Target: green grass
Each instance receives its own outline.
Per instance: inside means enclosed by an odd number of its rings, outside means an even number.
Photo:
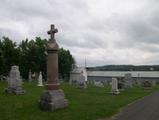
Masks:
[[[65,93],[66,98],[69,100],[69,105],[67,108],[58,110],[54,112],[47,112],[39,110],[38,105],[38,100],[44,89],[40,87],[36,86],[36,84],[32,83],[24,83],[24,89],[28,92],[24,95],[15,95],[3,93],[3,91],[6,85],[4,82],[0,82],[0,120],[95,120],[101,118],[106,118],[111,116],[118,112],[120,108],[132,102],[133,101],[143,97],[159,89],[159,85],[151,90],[145,90],[140,87],[136,87],[127,89],[124,91],[119,95],[113,95],[109,94],[110,90],[111,90],[110,86],[107,86],[103,88],[98,88],[91,86],[85,89],[78,89],[68,85],[66,83],[61,86]]]

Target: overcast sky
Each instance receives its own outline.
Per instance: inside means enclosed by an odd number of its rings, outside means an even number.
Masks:
[[[0,0],[0,37],[4,36],[8,36],[13,40],[19,43],[23,39],[27,38],[31,39],[37,36],[48,39],[47,31],[50,29],[50,24],[55,24],[55,25],[59,32],[56,35],[56,39],[58,42],[60,47],[70,50],[76,61],[78,65],[84,65],[85,59],[86,57],[87,66],[95,66],[113,64],[132,64],[136,65],[149,64],[159,64],[159,0]]]

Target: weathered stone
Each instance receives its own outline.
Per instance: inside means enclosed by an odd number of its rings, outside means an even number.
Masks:
[[[85,78],[82,73],[82,71],[79,77],[79,81],[77,81],[77,88],[86,88],[87,87],[86,83]]]
[[[143,85],[144,89],[152,89],[152,83],[151,82],[146,80],[146,81],[143,82]]]
[[[43,93],[39,101],[39,106],[41,110],[55,111],[57,109],[63,108],[69,105],[67,101],[64,97],[64,95],[63,91],[59,89],[60,81],[59,83],[58,74],[58,50],[59,48],[54,37],[55,33],[59,32],[57,31],[59,30],[55,29],[54,25],[51,25],[51,30],[47,33],[51,35],[51,38],[48,43],[47,48],[47,78],[47,82],[46,86],[47,90]]]
[[[118,82],[117,78],[112,78],[112,94],[119,94],[120,93],[118,89]]]
[[[55,111],[57,109],[64,108],[68,106],[68,101],[65,99],[64,94],[62,90],[55,90],[51,91],[53,90],[49,91],[50,90],[46,91],[43,93],[43,94],[40,99],[39,104],[40,109],[48,111]]]
[[[9,77],[7,81],[8,82],[8,86],[5,90],[5,92],[10,93],[20,94],[24,94],[25,93],[25,89],[24,91],[21,86],[22,86],[22,79],[20,77],[19,67],[17,66],[12,66],[11,69]]]
[[[127,87],[133,87],[133,82],[132,75],[130,73],[126,73],[128,74],[125,74],[124,81],[124,86]]]
[[[36,86],[43,86],[43,82],[42,73],[40,72],[38,79],[38,85]]]

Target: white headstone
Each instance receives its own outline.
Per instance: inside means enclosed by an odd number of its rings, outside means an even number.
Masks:
[[[112,93],[115,94],[119,94],[118,86],[118,82],[117,78],[112,78]]]
[[[38,79],[38,86],[43,86],[43,80],[41,72],[40,73]]]
[[[133,82],[132,75],[130,73],[126,73],[128,74],[125,74],[125,78],[124,79],[125,83],[125,87],[133,87]]]
[[[81,75],[80,73],[79,80],[77,82],[77,87],[80,88],[86,88],[87,87],[86,83],[85,78],[82,73]]]
[[[8,82],[8,86],[5,90],[5,92],[11,93],[22,94],[25,92],[21,87],[22,85],[22,79],[20,77],[19,67],[17,66],[12,66],[11,69],[10,74],[7,81]]]
[[[88,81],[87,75],[87,71],[85,67],[83,68],[82,69],[84,78],[85,76],[85,81]]]
[[[30,69],[29,72],[29,82],[32,82],[32,74]]]

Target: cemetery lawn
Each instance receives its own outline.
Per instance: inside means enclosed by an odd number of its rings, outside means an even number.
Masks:
[[[107,86],[103,88],[97,88],[92,86],[88,86],[88,88],[84,89],[78,89],[74,87],[70,86],[66,83],[62,83],[61,87],[64,91],[66,97],[69,101],[69,105],[67,108],[58,110],[54,112],[50,112],[42,111],[38,109],[38,100],[44,88],[36,86],[36,84],[34,83],[29,83],[25,82],[24,85],[24,89],[27,91],[25,95],[19,95],[19,96],[3,93],[3,91],[6,85],[4,82],[0,82],[0,120],[96,120],[102,118],[106,118],[111,116],[117,113],[121,107],[125,106],[130,103],[147,95],[148,95],[153,92],[159,90],[159,86],[157,86],[151,90],[144,90],[144,89],[140,87],[136,87],[127,89],[124,91],[119,95],[113,95],[109,94],[111,87]]]

